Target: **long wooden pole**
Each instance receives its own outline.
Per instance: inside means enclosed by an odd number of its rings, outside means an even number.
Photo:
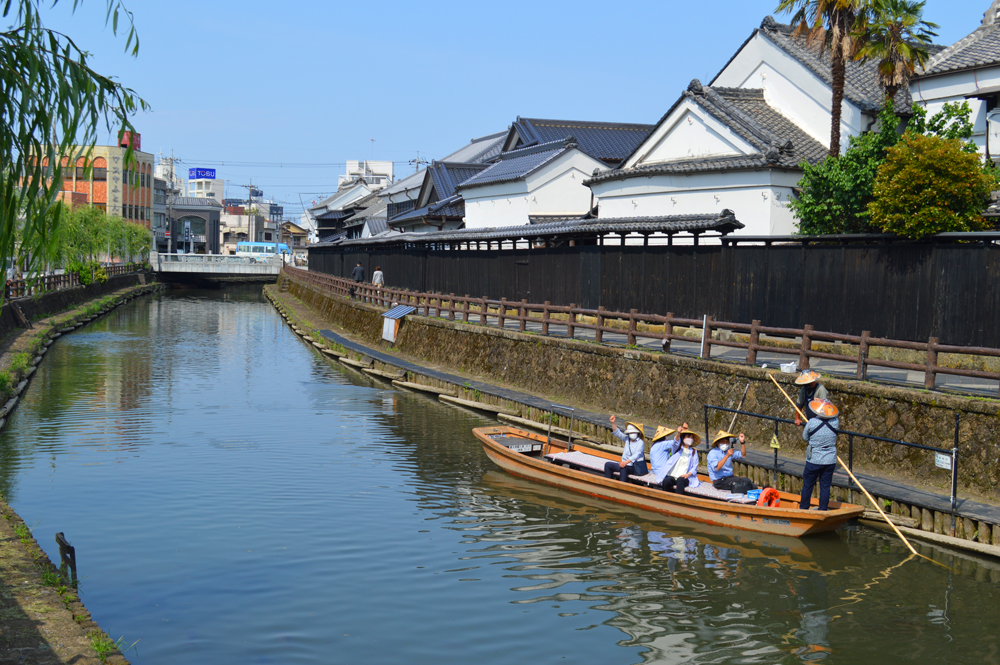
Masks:
[[[744,391],[742,398],[737,407],[737,412],[741,409],[750,386],[750,382],[748,382]],[[729,428],[727,431],[731,433],[733,429],[738,414],[734,414]]]
[[[886,522],[891,527],[912,553],[935,563],[939,563],[931,559],[918,553],[898,528],[889,519],[878,504],[862,484],[858,480],[839,456],[837,454],[837,460],[850,477],[858,486]],[[797,404],[791,399],[774,377],[773,374],[768,373],[768,376],[793,407],[803,421],[809,421],[799,408]]]

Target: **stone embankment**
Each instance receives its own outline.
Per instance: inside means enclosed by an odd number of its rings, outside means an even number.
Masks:
[[[393,346],[382,340],[382,310],[282,276],[267,292],[305,337],[327,354],[347,356],[373,374],[461,399],[489,406],[500,418],[521,424],[548,422],[552,400],[592,413],[579,417],[574,431],[603,446],[612,444],[605,413],[612,412],[644,422],[648,427],[661,423],[673,427],[685,421],[700,430],[704,428],[704,404],[735,408],[746,388],[744,411],[791,418],[789,405],[761,368],[541,336],[426,317],[407,316]],[[904,526],[962,540],[985,552],[1000,544],[1000,442],[1000,401],[825,377],[823,382],[842,411],[841,428],[941,448],[952,448],[955,437],[955,417],[958,413],[958,495],[961,499],[952,530],[952,515],[948,501],[952,473],[936,466],[933,452],[870,441],[855,440],[854,469],[864,479],[874,479],[876,499]],[[741,471],[761,482],[794,492],[800,489],[804,446],[800,429],[785,424],[779,429],[780,459],[775,470],[769,442],[774,432],[772,423],[740,416],[734,429],[747,432],[753,452]],[[335,343],[317,332],[326,326],[336,327],[361,347]],[[728,427],[730,416],[716,411],[709,420],[712,431]],[[835,498],[860,500],[860,494],[843,486],[835,488]],[[788,391],[793,376],[778,376]],[[566,428],[570,418],[559,415],[557,425]],[[407,367],[410,360],[428,371]],[[513,391],[524,391],[525,399],[517,398]]]
[[[128,664],[115,643],[92,619],[66,575],[57,568],[40,547],[28,527],[4,500],[0,499],[0,590],[0,615],[3,619],[0,635],[0,661],[35,664],[74,663],[81,665],[105,663]],[[22,303],[21,310],[31,322],[32,328],[18,328],[8,302],[0,316],[0,331],[4,332],[0,354],[0,430],[19,401],[20,397],[51,345],[64,335],[82,327],[134,298],[161,289],[162,285],[146,284],[146,275],[131,275],[111,279],[108,283],[56,292]]]

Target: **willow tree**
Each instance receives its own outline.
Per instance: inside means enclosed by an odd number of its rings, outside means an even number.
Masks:
[[[928,47],[936,33],[932,32],[938,25],[921,20],[925,2],[912,0],[874,0],[872,11],[859,30],[861,45],[858,54],[859,59],[875,61],[880,84],[885,92],[886,103],[893,103],[899,90],[907,85],[917,66],[924,67],[929,57]]]
[[[62,215],[52,213],[65,168],[74,168],[80,156],[88,161],[102,124],[109,131],[117,130],[119,139],[133,128],[129,119],[137,110],[149,108],[134,91],[93,70],[88,64],[89,56],[67,35],[44,27],[40,14],[40,0],[0,0],[2,18],[10,26],[0,33],[0,129],[0,265],[6,266],[17,252],[27,263],[29,273],[45,262]],[[132,16],[120,0],[107,0],[106,21],[118,36],[120,18],[128,25],[125,48],[133,57],[138,54],[139,43]],[[83,0],[73,0],[73,10]],[[125,159],[133,159],[130,148]],[[16,247],[19,234],[22,246]]]
[[[866,13],[870,10],[873,0],[782,0],[775,11],[794,13],[791,20],[797,34],[806,36],[809,41],[830,52],[832,82],[830,157],[837,157],[840,153],[840,132],[847,60],[857,56],[861,46],[858,36],[859,29],[864,22]]]

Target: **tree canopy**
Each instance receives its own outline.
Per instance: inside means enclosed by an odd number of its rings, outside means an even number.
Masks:
[[[63,168],[74,168],[80,157],[88,158],[102,125],[120,137],[133,129],[130,118],[137,110],[149,107],[134,91],[95,71],[88,65],[89,56],[69,36],[44,27],[40,13],[40,0],[4,0],[1,18],[14,23],[0,34],[0,83],[5,94],[0,95],[0,264],[6,266],[15,255],[19,238],[30,270],[49,260],[58,226],[66,217],[53,207],[63,180]],[[137,56],[139,43],[132,16],[121,0],[107,0],[106,20],[117,36],[122,18],[127,25],[126,51]],[[130,148],[125,160],[133,159]],[[73,0],[73,9],[83,0]]]

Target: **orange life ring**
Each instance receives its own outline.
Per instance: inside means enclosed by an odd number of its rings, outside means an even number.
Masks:
[[[780,507],[781,502],[779,493],[776,489],[768,487],[763,490],[756,504],[757,506]]]

